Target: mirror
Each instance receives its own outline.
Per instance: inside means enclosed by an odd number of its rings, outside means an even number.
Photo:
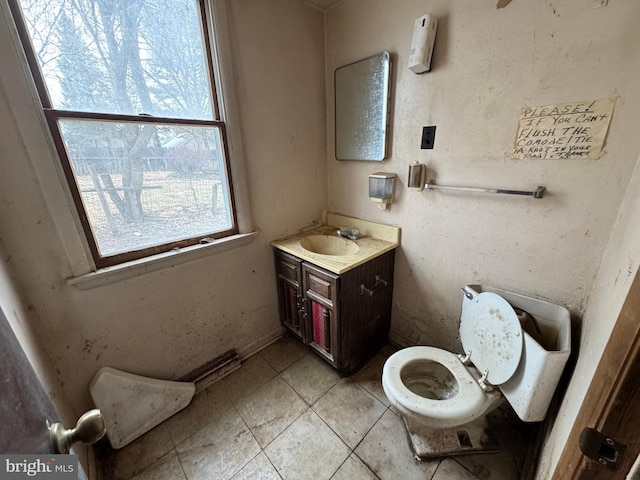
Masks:
[[[389,82],[391,65],[389,52],[383,52],[335,70],[335,137],[336,159],[341,160],[357,160],[382,161],[386,157],[388,124]]]

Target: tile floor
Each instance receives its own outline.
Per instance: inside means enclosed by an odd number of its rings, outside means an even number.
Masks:
[[[380,383],[382,365],[395,348],[387,345],[362,369],[352,376],[343,378],[298,341],[284,336],[277,342],[245,361],[240,369],[197,395],[188,407],[123,449],[105,453],[100,468],[104,480],[133,479],[175,480],[308,479],[357,480],[361,479],[502,480],[519,480],[531,433],[505,409],[497,409],[491,416],[498,442],[509,446],[496,454],[471,455],[426,462],[415,461],[409,447],[407,434],[400,417],[391,410]]]

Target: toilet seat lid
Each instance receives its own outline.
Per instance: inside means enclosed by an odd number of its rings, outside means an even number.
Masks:
[[[470,355],[471,362],[482,372],[488,370],[487,381],[494,385],[499,385],[504,383],[512,377],[518,366],[522,354],[523,338],[522,329],[518,318],[512,306],[503,297],[491,292],[484,292],[477,295],[463,307],[460,325],[460,337],[466,355]]]

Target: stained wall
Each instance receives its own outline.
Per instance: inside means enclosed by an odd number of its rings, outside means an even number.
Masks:
[[[391,338],[402,344],[426,344],[459,351],[457,327],[461,306],[460,286],[472,283],[486,284],[548,300],[567,307],[583,330],[577,338],[582,354],[543,456],[542,479],[552,471],[605,345],[640,259],[637,230],[632,224],[632,211],[637,212],[637,184],[630,182],[640,152],[639,121],[640,93],[636,85],[640,62],[637,50],[640,34],[633,22],[640,13],[640,5],[632,0],[611,2],[572,0],[563,1],[509,2],[346,0],[326,12],[327,63],[327,149],[330,210],[400,226],[403,234],[396,265]],[[334,160],[333,73],[336,68],[384,50],[390,51],[393,59],[389,157],[383,162],[342,162]],[[605,154],[598,160],[511,160],[521,107],[615,98],[616,104],[605,145]],[[541,199],[482,194],[408,190],[406,186],[409,164],[415,160],[428,165],[431,177],[441,184],[530,190],[544,184],[548,193]],[[429,12],[439,19],[431,72],[420,75],[412,74],[407,65],[414,20]],[[395,201],[389,210],[379,210],[367,196],[367,176],[376,171],[396,172],[398,177]],[[434,150],[420,150],[422,126],[437,125]]]
[[[37,100],[23,61],[15,45],[5,0],[0,5],[0,123],[0,239],[4,248],[1,264],[16,277],[11,283],[25,315],[19,317],[43,350],[35,350],[51,368],[52,381],[59,386],[77,416],[92,406],[87,388],[93,375],[103,365],[157,378],[175,379],[234,347],[245,357],[282,333],[278,318],[272,252],[268,241],[319,220],[327,202],[326,183],[323,14],[320,10],[289,0],[228,2],[223,21],[233,58],[227,70],[234,80],[233,97],[238,138],[237,149],[245,152],[241,189],[250,203],[246,209],[255,235],[248,244],[159,269],[88,289],[69,283],[79,269],[89,270],[75,221],[37,105]]]

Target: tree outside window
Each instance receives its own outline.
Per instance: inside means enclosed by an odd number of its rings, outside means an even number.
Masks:
[[[213,73],[211,49],[202,0],[11,0],[11,5],[35,79],[48,123],[97,267],[103,267],[201,242],[204,238],[216,238],[238,233],[227,150],[225,125],[220,117]]]

